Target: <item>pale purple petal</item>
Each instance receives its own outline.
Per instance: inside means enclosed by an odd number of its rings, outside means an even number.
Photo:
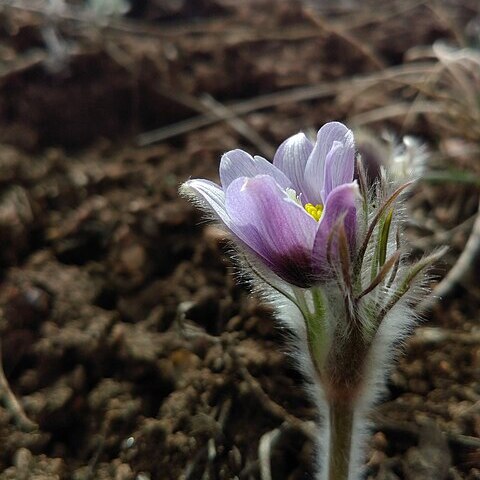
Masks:
[[[316,143],[305,167],[305,183],[304,192],[312,204],[325,203],[326,197],[321,196],[325,188],[325,174],[327,158],[335,142],[340,142],[349,151],[350,147],[354,155],[353,134],[346,126],[339,122],[329,122],[318,131]],[[337,182],[339,178],[345,178],[347,182],[353,181],[353,156],[345,154],[337,160],[336,156],[332,156],[332,161],[328,169],[332,169],[334,164],[339,160],[339,165],[335,167],[335,171],[331,176],[333,181]]]
[[[225,193],[219,186],[209,180],[199,179],[192,179],[183,183],[180,188],[180,193],[185,196],[192,198],[199,203],[202,208],[210,213],[212,213],[228,227],[231,223],[225,207]]]
[[[262,175],[252,178],[239,178],[233,181],[227,189],[225,202],[227,211],[232,223],[231,230],[276,273],[282,278],[298,286],[306,286],[310,284],[311,262],[311,252],[318,224],[303,208],[294,201],[287,197],[285,193],[271,177]]]
[[[274,178],[277,183],[284,189],[293,186],[287,176],[265,158],[258,156],[253,157],[245,151],[239,149],[235,149],[224,154],[221,159],[220,166],[220,177],[222,186],[225,191],[234,180],[241,177],[253,177],[257,175],[268,175]]]
[[[333,190],[327,198],[314,243],[313,250],[313,267],[316,273],[320,276],[326,274],[329,270],[329,266],[327,263],[327,246],[329,237],[333,227],[335,226],[338,220],[343,218],[343,220],[351,252],[355,250],[356,234],[356,205],[359,194],[358,184],[356,181],[338,186]]]
[[[304,180],[305,168],[309,157],[313,149],[313,146],[309,139],[302,133],[298,133],[284,141],[279,147],[274,155],[273,164],[284,173],[291,180],[293,187],[297,193],[303,192],[304,188]],[[304,199],[306,203],[310,200]]]
[[[324,187],[322,193],[322,198],[326,199],[332,190],[339,186],[351,182],[354,176],[355,152],[353,133],[349,130],[345,136],[343,142],[334,141],[331,149],[327,155],[325,166],[325,172]]]

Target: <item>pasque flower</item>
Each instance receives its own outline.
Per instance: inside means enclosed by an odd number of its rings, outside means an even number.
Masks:
[[[302,132],[291,137],[279,146],[272,163],[238,149],[225,153],[220,162],[220,186],[208,180],[190,179],[181,186],[181,192],[196,201],[227,229],[245,259],[245,270],[257,288],[274,307],[278,318],[292,333],[292,343],[299,366],[311,383],[309,390],[323,418],[319,438],[319,478],[331,480],[354,480],[361,475],[362,432],[367,414],[383,385],[393,357],[393,347],[409,333],[417,318],[412,306],[425,291],[425,276],[420,275],[442,252],[410,263],[402,234],[401,194],[412,182],[398,186],[388,178],[388,173],[382,168],[375,184],[370,189],[361,160],[356,153],[352,132],[341,123],[331,122],[321,127],[313,144]]]
[[[279,146],[272,163],[259,156],[253,157],[239,148],[223,154],[220,165],[221,187],[207,180],[195,179],[187,181],[182,188],[186,192],[194,192],[249,251],[253,253],[281,278],[291,284],[301,287],[307,287],[326,280],[333,273],[327,261],[328,240],[334,227],[339,220],[343,221],[351,250],[355,249],[356,233],[356,204],[358,200],[358,185],[354,179],[355,148],[352,132],[341,123],[331,122],[321,127],[314,144],[302,133],[292,136]]]

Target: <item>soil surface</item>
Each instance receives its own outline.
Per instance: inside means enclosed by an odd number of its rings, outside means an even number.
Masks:
[[[92,19],[80,1],[52,13],[38,1],[32,8],[0,7],[0,329],[4,370],[13,391],[35,428],[20,428],[10,408],[0,408],[0,480],[199,480],[260,479],[259,441],[270,440],[272,480],[311,479],[313,443],[307,428],[317,415],[286,352],[284,335],[275,325],[271,311],[236,281],[225,235],[205,221],[177,192],[179,183],[192,176],[218,180],[219,156],[236,146],[271,158],[276,144],[299,130],[318,127],[331,119],[356,122],[374,109],[414,102],[417,91],[400,82],[387,83],[394,69],[420,64],[423,51],[439,40],[464,47],[480,13],[477,2],[339,2],[326,2],[324,11],[313,2],[206,0],[196,2],[144,0],[125,17]],[[480,479],[480,292],[477,275],[426,316],[423,328],[412,338],[390,376],[384,401],[374,414],[371,440],[366,452],[367,478],[387,480]],[[420,240],[417,254],[437,246],[430,238],[438,235],[452,246],[438,277],[454,264],[469,236],[479,192],[464,183],[436,185],[421,184],[411,200],[412,217],[427,231],[412,230],[412,237]],[[386,128],[399,135],[416,134],[434,151],[447,151],[451,141],[464,142],[426,112],[408,120],[402,113],[367,122],[376,136]],[[478,162],[466,153],[461,167],[479,171]],[[425,327],[436,327],[443,335],[431,336]],[[358,83],[355,79],[371,76],[372,84]]]

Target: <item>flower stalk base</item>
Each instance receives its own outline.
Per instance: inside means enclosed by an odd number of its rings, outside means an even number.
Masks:
[[[328,476],[327,480],[348,480],[351,457],[354,414],[352,406],[341,402],[332,402],[329,406],[329,415],[330,433],[329,441]]]

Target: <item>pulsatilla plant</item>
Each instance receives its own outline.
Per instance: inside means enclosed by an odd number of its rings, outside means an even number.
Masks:
[[[425,269],[440,256],[440,252],[414,262],[408,260],[408,251],[402,240],[402,195],[413,182],[397,185],[388,180],[388,172],[383,171],[379,181],[369,189],[361,159],[356,155],[353,132],[339,122],[330,122],[320,129],[313,143],[302,132],[289,138],[277,149],[272,163],[259,156],[252,156],[239,149],[224,153],[220,163],[220,186],[208,180],[191,178],[181,186],[181,193],[194,201],[229,231],[238,252],[237,257],[255,287],[274,307],[279,320],[292,333],[291,342],[297,363],[309,381],[308,390],[319,409],[318,478],[328,480],[351,480],[361,477],[362,447],[368,412],[382,388],[393,358],[392,351],[410,331],[416,320],[413,305],[426,290]]]

